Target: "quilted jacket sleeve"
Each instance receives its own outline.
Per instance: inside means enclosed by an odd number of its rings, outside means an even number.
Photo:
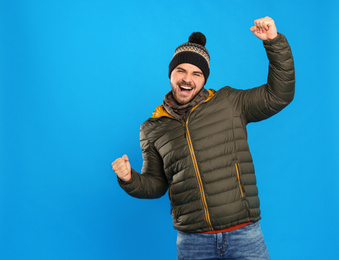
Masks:
[[[143,161],[143,165],[142,169],[141,174],[132,169],[132,179],[128,182],[123,182],[122,180],[118,179],[120,186],[130,195],[137,198],[146,198],[150,199],[154,198],[158,198],[164,195],[167,191],[168,187],[168,183],[163,170],[163,163],[161,158],[159,154],[152,144],[147,139],[142,129],[140,132],[140,142],[142,151]]]
[[[276,38],[268,42],[264,42],[264,46],[266,50],[269,61],[269,70],[267,83],[259,87],[246,90],[238,90],[230,89],[229,94],[233,103],[234,103],[236,108],[240,110],[245,119],[246,123],[259,121],[266,119],[282,110],[284,108],[293,100],[295,89],[295,74],[293,56],[289,45],[284,35],[279,33]]]

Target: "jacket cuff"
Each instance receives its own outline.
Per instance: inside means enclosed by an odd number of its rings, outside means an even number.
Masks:
[[[122,186],[128,185],[132,183],[133,182],[135,178],[132,177],[136,174],[136,170],[135,172],[132,168],[131,170],[131,179],[128,181],[124,181],[118,177],[117,176],[118,183]]]
[[[273,39],[269,41],[263,41],[264,46],[268,46],[273,45],[278,42],[279,42],[284,38],[286,37],[282,34],[278,32],[278,35]]]

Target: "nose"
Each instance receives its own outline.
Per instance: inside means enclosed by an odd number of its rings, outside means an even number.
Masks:
[[[186,73],[183,79],[183,80],[186,84],[190,85],[192,81],[191,77],[187,74]]]

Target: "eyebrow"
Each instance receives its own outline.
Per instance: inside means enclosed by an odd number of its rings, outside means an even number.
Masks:
[[[186,71],[187,70],[179,66],[175,69],[180,70]],[[203,73],[200,71],[193,71],[193,73],[197,73],[202,75]]]
[[[176,69],[178,70],[182,70],[187,71],[183,68],[178,66]]]

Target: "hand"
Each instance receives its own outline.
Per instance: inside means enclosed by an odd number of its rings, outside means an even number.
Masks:
[[[256,36],[260,39],[264,41],[268,41],[273,39],[278,35],[277,30],[275,23],[273,19],[267,16],[266,17],[255,20],[254,23],[255,25],[250,28],[250,29],[253,33]]]
[[[126,182],[130,181],[132,177],[131,170],[131,166],[127,155],[123,155],[123,157],[121,158],[116,159],[112,164],[112,169],[117,175],[120,179]]]

